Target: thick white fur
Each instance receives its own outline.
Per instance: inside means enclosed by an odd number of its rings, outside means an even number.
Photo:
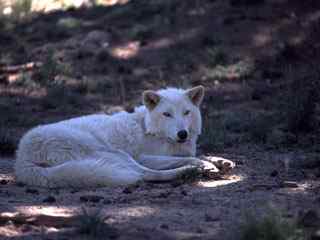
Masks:
[[[31,130],[21,139],[17,152],[17,159],[15,165],[15,172],[17,181],[36,186],[49,187],[88,187],[115,186],[133,184],[141,180],[164,181],[173,179],[186,170],[202,164],[200,160],[194,157],[196,153],[196,141],[201,131],[201,118],[199,107],[203,97],[203,86],[188,90],[176,89],[172,88],[163,90],[157,92],[147,91],[143,94],[144,106],[137,107],[134,113],[120,112],[111,116],[103,114],[91,115],[72,119],[52,124],[37,127]],[[187,142],[182,143],[177,142],[177,133],[181,130],[186,130],[188,134]],[[164,116],[163,112],[169,112],[171,117]]]

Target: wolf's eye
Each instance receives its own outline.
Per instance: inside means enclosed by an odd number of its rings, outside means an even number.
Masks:
[[[163,112],[163,115],[166,117],[172,117],[172,115],[168,112]]]
[[[190,110],[186,110],[184,113],[185,116],[190,114]]]

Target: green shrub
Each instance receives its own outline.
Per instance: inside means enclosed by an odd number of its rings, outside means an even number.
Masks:
[[[305,235],[302,229],[298,228],[297,224],[291,221],[283,219],[283,218],[273,211],[271,211],[268,215],[260,218],[255,217],[252,215],[247,215],[246,219],[240,226],[240,230],[238,239],[241,240],[302,240],[306,239]]]

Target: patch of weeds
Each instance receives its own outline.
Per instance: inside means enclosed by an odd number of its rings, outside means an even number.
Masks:
[[[202,176],[202,173],[200,169],[196,168],[191,168],[184,172],[179,175],[171,184],[171,185],[175,187],[178,186],[185,184],[188,184],[196,182],[200,180]]]
[[[252,62],[250,61],[242,60],[233,64],[219,65],[214,66],[207,69],[206,74],[208,78],[212,78],[216,80],[240,79],[245,78],[251,75],[251,74],[254,70],[254,66]]]
[[[97,209],[90,211],[86,209],[83,207],[80,214],[78,216],[79,223],[78,228],[78,233],[86,235],[90,238],[97,239],[107,238],[106,239],[112,238],[116,238],[118,234],[116,230],[104,222],[107,218],[108,217],[103,217],[101,212],[102,208]]]
[[[283,219],[281,216],[274,211],[271,211],[269,214],[263,217],[259,218],[251,214],[247,214],[245,221],[240,225],[240,230],[237,239],[242,240],[306,240],[306,237],[302,229],[298,228],[297,224],[295,222]]]
[[[31,15],[32,9],[32,0],[16,0],[11,7],[12,11],[11,16],[15,19],[20,20],[27,17]]]
[[[45,86],[49,86],[53,84],[54,84],[54,80],[57,75],[70,75],[71,71],[70,66],[63,64],[58,63],[58,62],[54,57],[54,51],[53,49],[49,49],[46,57],[44,60],[42,67],[35,73],[35,77],[38,82],[42,85]]]
[[[81,27],[81,23],[78,19],[71,17],[65,17],[67,18],[62,18],[58,20],[57,25],[58,27],[62,27],[68,29],[73,29]]]

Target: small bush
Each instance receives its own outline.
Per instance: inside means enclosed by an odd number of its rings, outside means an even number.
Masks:
[[[115,238],[117,235],[116,230],[105,223],[106,218],[108,217],[102,217],[101,208],[91,211],[87,210],[83,207],[81,212],[78,217],[79,219],[78,231],[81,235],[82,234],[89,236],[87,237],[99,239],[105,238],[107,239],[111,238]]]
[[[240,225],[240,229],[239,236],[237,239],[242,240],[305,240],[306,238],[304,233],[302,229],[299,229],[296,223],[285,220],[283,218],[273,211],[271,211],[268,215],[259,219],[251,215],[247,215],[245,222]]]
[[[54,84],[54,80],[57,75],[69,75],[71,71],[69,67],[67,65],[63,65],[57,62],[55,58],[54,57],[54,51],[53,49],[49,49],[46,57],[44,60],[42,67],[36,72],[35,77],[38,82],[42,85],[45,86],[49,86],[53,84]]]

